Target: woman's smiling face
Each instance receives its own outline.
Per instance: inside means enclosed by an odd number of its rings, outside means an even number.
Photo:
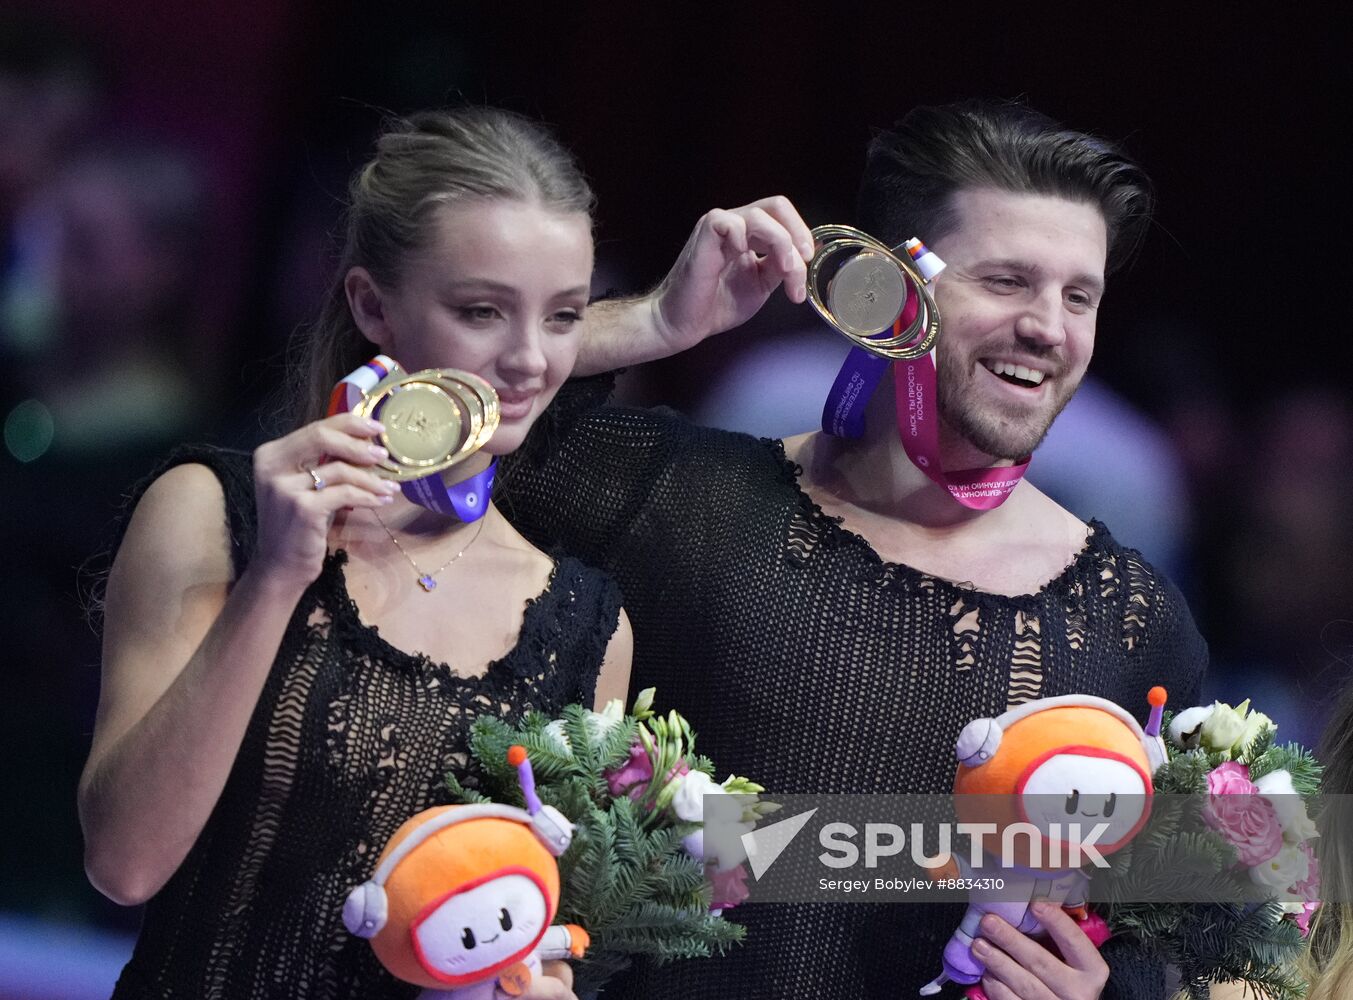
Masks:
[[[455,368],[484,377],[499,394],[502,421],[484,451],[502,455],[515,450],[573,369],[579,348],[593,262],[591,224],[587,214],[553,211],[533,202],[489,198],[459,201],[437,208],[428,244],[407,259],[394,289],[380,289],[363,269],[353,269],[362,279],[349,283],[354,314],[364,335],[409,372],[427,368]]]

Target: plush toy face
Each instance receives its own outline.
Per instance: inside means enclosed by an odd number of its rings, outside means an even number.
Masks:
[[[1018,788],[1023,819],[1047,833],[1055,826],[1063,842],[1071,843],[1102,824],[1108,828],[1096,838],[1096,847],[1102,852],[1116,849],[1136,832],[1145,816],[1150,785],[1138,767],[1114,753],[1090,747],[1077,747],[1057,751],[1028,768]]]
[[[560,887],[557,863],[526,823],[496,818],[476,818],[449,826],[427,837],[394,868],[385,884],[389,913],[385,927],[372,939],[372,947],[382,964],[400,980],[435,989],[464,986],[485,980],[515,962],[523,960],[539,942],[557,910]],[[392,838],[386,853],[422,824],[446,811],[470,807],[452,806],[430,809],[410,819]]]
[[[1026,839],[1017,840],[1011,862],[1026,867],[1061,867],[1047,859],[1068,857],[1064,850],[1050,850],[1086,842],[1101,823],[1108,827],[1090,842],[1102,856],[1123,847],[1148,819],[1152,793],[1149,761],[1138,733],[1117,716],[1092,705],[1052,704],[1043,709],[1037,702],[1029,704],[1034,710],[1006,726],[988,760],[976,766],[960,765],[955,781],[958,816],[967,822],[994,823],[1001,832],[1013,824],[1030,824],[1043,834],[1041,860],[1030,854]]]
[[[478,882],[468,884],[431,903],[410,928],[419,961],[429,973],[440,978],[452,979],[500,968],[526,957],[545,929],[550,908],[544,884],[531,870],[509,868]]]

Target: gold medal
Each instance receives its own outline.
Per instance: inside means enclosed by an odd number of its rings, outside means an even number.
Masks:
[[[437,462],[444,456],[458,450],[462,420],[457,404],[438,385],[424,381],[412,381],[392,388],[381,409],[381,420],[386,429],[384,441],[393,458],[404,465],[423,467]]]
[[[808,267],[807,286],[809,299],[815,309],[830,324],[858,346],[874,354],[893,360],[911,359],[929,353],[939,335],[939,312],[927,287],[929,283],[905,250],[899,253],[857,229],[838,225],[823,225],[811,230],[818,248]],[[894,329],[892,336],[878,336],[896,325],[912,296],[918,298],[915,318],[903,329]]]
[[[453,369],[430,369],[408,374],[396,368],[353,406],[354,413],[380,421],[386,428],[379,438],[390,458],[375,469],[381,477],[401,482],[430,476],[455,466],[478,451],[491,437],[500,421],[498,397],[491,385],[477,375]]]

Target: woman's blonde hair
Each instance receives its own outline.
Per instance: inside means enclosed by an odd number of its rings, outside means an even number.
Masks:
[[[382,287],[396,287],[408,257],[428,245],[435,208],[467,198],[506,199],[537,203],[556,212],[592,214],[594,196],[575,159],[544,126],[512,112],[479,107],[421,113],[388,122],[377,140],[375,156],[352,177],[344,221],[345,237],[337,269],[317,322],[299,334],[290,358],[291,422],[296,426],[324,416],[333,385],[376,352],[350,315],[344,280],[351,267],[363,266]]]
[[[1329,724],[1317,755],[1325,766],[1322,790],[1326,797],[1323,810],[1317,822],[1320,829],[1319,848],[1321,897],[1326,901],[1315,914],[1303,966],[1310,985],[1306,1000],[1347,1000],[1353,996],[1353,689],[1351,685]]]

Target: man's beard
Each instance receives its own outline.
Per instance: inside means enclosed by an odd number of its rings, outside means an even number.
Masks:
[[[1042,409],[1028,408],[1016,415],[989,403],[979,403],[974,397],[970,383],[978,376],[974,369],[981,366],[976,354],[970,359],[962,359],[944,350],[942,338],[937,355],[937,413],[949,429],[984,454],[999,459],[1018,461],[1030,455],[1043,441],[1054,420],[1066,406],[1079,383],[1066,386],[1059,381],[1056,395]]]

